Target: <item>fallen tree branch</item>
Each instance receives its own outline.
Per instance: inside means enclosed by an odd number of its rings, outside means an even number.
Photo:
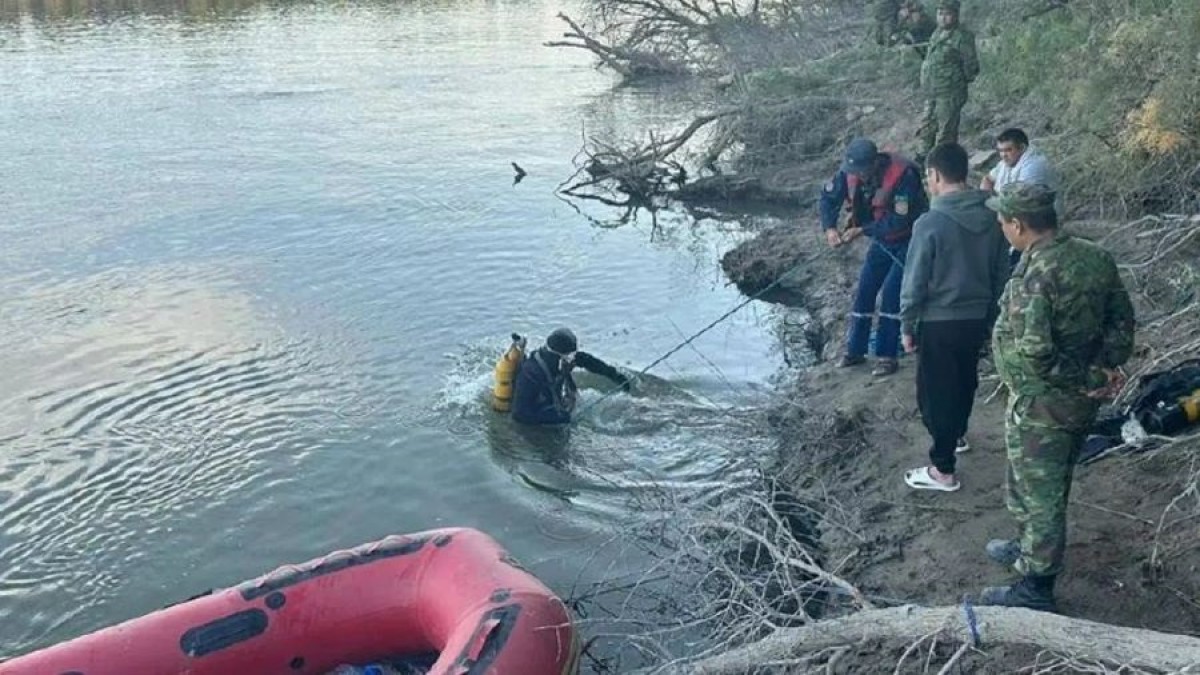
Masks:
[[[1157,524],[1154,521],[1116,510],[1099,505],[1076,499],[1071,499],[1069,503],[1092,509],[1118,516],[1153,527]]]
[[[963,643],[960,647],[944,665],[938,672],[937,675],[949,675],[952,671],[955,664],[970,650],[970,643]]]
[[[699,130],[715,120],[740,113],[741,109],[728,109],[697,116],[685,129],[675,136],[657,143],[652,143],[639,155],[631,159],[629,163],[636,164],[654,160],[662,160],[673,154],[689,140]]]
[[[696,133],[714,121],[740,113],[741,109],[733,108],[706,113],[695,117],[681,132],[662,139],[651,131],[648,141],[643,144],[627,148],[622,148],[591,137],[580,153],[587,158],[572,177],[557,189],[558,193],[572,197],[591,198],[584,190],[605,184],[635,200],[612,205],[644,204],[656,195],[669,192],[669,184],[682,185],[686,180],[687,174],[684,166],[670,157],[688,143]]]
[[[870,601],[855,587],[844,579],[825,570],[811,561],[798,559],[789,555],[762,535],[738,524],[711,520],[703,520],[699,522],[703,527],[736,532],[757,542],[769,551],[776,561],[795,568],[833,585],[842,590],[860,606],[869,609],[873,607]]]
[[[571,30],[563,34],[564,40],[546,41],[543,46],[575,48],[587,50],[596,55],[603,64],[627,79],[632,79],[640,76],[659,74],[683,74],[687,71],[683,65],[674,61],[665,53],[613,44],[607,44],[592,36],[577,22],[565,13],[558,13],[558,18],[567,24]]]
[[[1175,672],[1200,666],[1200,638],[1111,625],[1017,608],[975,607],[981,640],[994,644],[1004,643],[1037,645],[1058,653],[1118,664],[1125,664]],[[764,662],[792,658],[798,654],[812,652],[879,639],[914,640],[939,632],[962,642],[971,642],[971,637],[960,606],[928,608],[904,607],[862,611],[842,618],[818,622],[800,627],[780,629],[768,637],[720,655],[687,664],[685,672],[708,675],[741,674]]]
[[[613,47],[602,43],[589,36],[574,20],[564,13],[559,13],[557,17],[568,24],[572,32],[566,33],[562,37],[577,40],[579,42],[559,41],[549,41],[544,43],[544,46],[581,48],[592,52],[606,65],[626,78],[633,75],[633,69],[628,65],[629,57]]]

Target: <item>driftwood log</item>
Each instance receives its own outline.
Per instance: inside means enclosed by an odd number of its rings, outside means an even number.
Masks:
[[[974,611],[982,644],[1020,644],[1035,645],[1064,655],[1173,673],[1200,673],[1200,638],[1111,625],[1017,608],[975,607]],[[733,675],[748,672],[759,664],[782,661],[806,653],[879,639],[911,641],[936,632],[968,644],[973,641],[961,606],[928,608],[904,606],[893,608],[861,611],[841,618],[816,622],[802,627],[780,629],[764,639],[709,658],[685,664],[680,671],[701,675]]]

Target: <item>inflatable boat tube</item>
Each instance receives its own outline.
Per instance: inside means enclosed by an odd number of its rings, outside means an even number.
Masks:
[[[431,675],[568,675],[577,670],[578,638],[565,605],[485,534],[471,529],[445,529],[388,538],[300,565],[286,566],[255,580],[188,601],[0,664],[0,675],[315,675],[327,673],[337,666],[437,654]]]

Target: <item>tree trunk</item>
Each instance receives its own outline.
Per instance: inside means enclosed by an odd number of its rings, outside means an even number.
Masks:
[[[975,607],[979,637],[984,645],[1000,643],[1036,645],[1062,654],[1119,664],[1126,664],[1165,671],[1200,672],[1200,638],[1111,625],[1018,608]],[[763,640],[684,666],[685,672],[708,675],[743,674],[758,664],[787,659],[796,655],[869,640],[886,639],[911,641],[938,631],[964,642],[972,641],[962,606],[929,608],[903,607],[863,611],[841,618],[817,622],[802,627],[781,629]]]

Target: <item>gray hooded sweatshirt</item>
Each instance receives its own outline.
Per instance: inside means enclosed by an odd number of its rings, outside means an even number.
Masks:
[[[916,220],[906,259],[901,292],[901,311],[902,333],[912,335],[920,322],[981,319],[994,320],[998,310],[997,302],[1010,275],[1008,258],[1009,246],[1001,230],[995,213],[983,205],[989,194],[979,190],[968,189],[933,198],[929,211]]]

